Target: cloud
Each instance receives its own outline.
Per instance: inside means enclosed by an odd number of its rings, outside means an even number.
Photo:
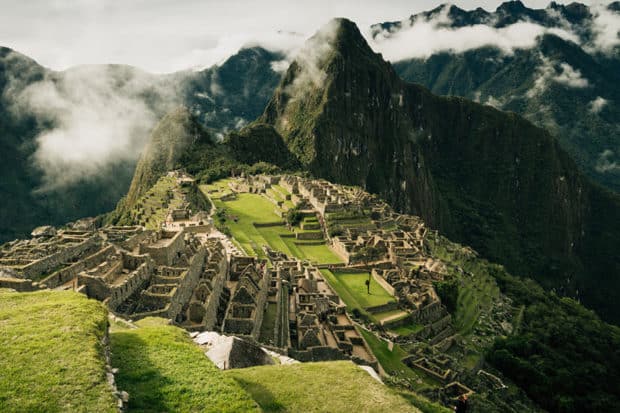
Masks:
[[[609,149],[605,149],[599,156],[595,168],[598,172],[603,173],[616,173],[620,172],[620,164],[615,158],[615,153]]]
[[[298,65],[299,71],[292,83],[287,88],[285,92],[294,97],[301,93],[306,92],[311,88],[321,86],[324,82],[327,76],[322,67],[325,59],[333,48],[333,44],[340,26],[340,21],[334,19],[325,24],[316,34],[306,41],[303,47],[291,56]]]
[[[278,60],[280,61],[275,61],[271,63],[271,69],[275,72],[279,73],[283,73],[287,70],[290,65],[290,62],[286,60]]]
[[[620,45],[620,14],[608,9],[604,4],[599,3],[592,6],[591,7],[594,17],[592,21],[592,30],[594,34],[593,44],[588,47],[590,51],[594,50],[606,53],[612,52],[616,47]]]
[[[497,109],[502,109],[503,105],[504,104],[502,99],[498,99],[490,95],[489,95],[485,103],[485,104],[493,107]]]
[[[222,64],[228,58],[238,52],[241,48],[259,46],[273,52],[281,52],[286,54],[290,54],[299,49],[303,44],[306,37],[294,32],[275,31],[273,32],[256,33],[246,32],[236,32],[231,35],[225,35],[219,38],[214,46],[210,47],[197,47],[170,61],[170,67],[181,69],[190,68],[194,70],[202,70],[209,67]]]
[[[526,93],[527,98],[532,98],[544,92],[547,88],[550,82],[555,82],[573,88],[585,88],[589,86],[588,78],[584,78],[579,70],[575,69],[566,62],[556,63],[551,59],[540,54],[541,63],[537,71],[537,76],[533,88]]]
[[[590,112],[596,114],[600,113],[604,107],[608,104],[608,100],[600,96],[597,97],[597,98],[590,102],[589,107]]]
[[[161,114],[175,106],[176,102],[175,93],[172,87],[164,84],[158,87],[151,76],[145,73],[122,67],[84,66],[64,72],[48,74],[45,78],[23,88],[19,85],[9,86],[5,92],[5,99],[12,103],[11,110],[15,115],[33,114],[40,125],[48,125],[34,138],[37,146],[31,161],[43,171],[43,186],[38,190],[43,192],[58,190],[80,181],[99,176],[102,170],[120,162],[136,161],[150,134],[151,129]],[[145,93],[150,97],[147,104]]]
[[[469,50],[487,46],[495,47],[507,54],[513,53],[515,49],[531,48],[535,46],[539,37],[547,33],[556,35],[568,41],[579,42],[578,37],[573,33],[564,29],[554,28],[547,28],[531,22],[520,22],[500,28],[494,28],[484,24],[455,28],[447,27],[450,20],[448,14],[450,6],[445,6],[435,17],[428,19],[419,19],[412,26],[408,20],[403,21],[401,30],[394,32],[384,30],[378,33],[373,37],[367,33],[369,41],[375,50],[382,53],[385,58],[391,61],[397,61],[412,58],[426,58],[438,52],[447,52],[460,53]]]
[[[567,63],[560,63],[560,71],[552,80],[558,83],[563,84],[569,87],[576,88],[584,88],[589,86],[589,82],[587,78],[582,77],[581,72],[575,69]]]

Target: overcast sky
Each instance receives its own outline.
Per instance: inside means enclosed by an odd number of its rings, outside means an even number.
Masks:
[[[10,47],[31,57],[47,67],[59,70],[79,64],[100,63],[119,63],[130,64],[154,72],[167,72],[193,67],[206,67],[221,61],[238,50],[240,46],[252,41],[267,45],[280,46],[295,42],[310,35],[332,17],[349,17],[363,29],[373,23],[391,20],[401,20],[416,12],[433,8],[443,1],[437,0],[311,0],[270,0],[266,1],[228,0],[0,0],[0,45]],[[467,10],[480,6],[490,11],[495,9],[500,1],[487,0],[481,1],[457,0],[451,2]],[[525,0],[528,7],[545,8],[549,0]]]

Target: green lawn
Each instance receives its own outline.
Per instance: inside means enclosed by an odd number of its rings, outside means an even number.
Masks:
[[[406,325],[391,329],[390,331],[391,331],[400,335],[406,336],[407,335],[418,332],[424,328],[424,326],[419,324],[409,324],[411,325]]]
[[[272,242],[278,240],[274,240],[274,234],[270,231],[261,232],[265,228],[257,228],[252,224],[282,221],[282,218],[277,216],[275,212],[276,206],[261,195],[245,193],[242,193],[237,195],[237,199],[224,202],[214,198],[214,205],[219,209],[225,209],[228,217],[225,223],[230,229],[234,237],[248,254],[264,257],[261,247],[261,245],[271,245],[264,235],[270,238]],[[233,216],[237,218],[237,222],[234,222]]]
[[[420,411],[388,387],[377,382],[364,371],[350,361],[339,361],[275,366],[264,366],[226,371],[226,375],[233,378],[251,394],[265,412],[418,412]]]
[[[293,234],[284,225],[267,227],[255,227],[253,223],[263,223],[283,221],[275,212],[276,206],[264,196],[256,194],[240,193],[236,200],[224,201],[214,199],[215,206],[219,209],[225,209],[228,218],[225,223],[230,229],[233,236],[247,254],[264,257],[262,246],[267,245],[288,255],[301,259],[306,259],[321,264],[342,262],[342,259],[333,252],[327,244],[320,245],[296,244],[296,238],[285,238],[280,235]],[[238,217],[237,222],[229,218]]]
[[[4,291],[0,292],[0,412],[116,412],[114,398],[106,380],[105,360],[101,341],[105,334],[107,323],[107,312],[100,302],[88,299],[84,295],[71,292],[46,291],[30,293],[15,293]]]
[[[130,395],[129,411],[144,412],[235,412],[257,411],[256,404],[248,394],[233,380],[225,375],[209,361],[197,345],[191,342],[184,330],[166,324],[165,320],[148,318],[137,322],[138,329],[115,332],[111,334],[112,356],[112,365],[120,369],[116,377],[119,388],[127,391]]]
[[[294,245],[288,247],[292,250],[297,250],[293,255],[300,259],[304,259],[321,264],[332,264],[344,262],[327,244],[315,245],[294,244],[294,242],[290,241],[289,242]]]
[[[394,310],[393,310],[377,313],[374,314],[374,315],[376,319],[382,321],[392,317],[397,316],[391,320],[392,322],[400,320],[408,316],[409,314],[408,312],[398,309]]]
[[[389,294],[381,285],[377,283],[373,277],[370,277],[370,294],[368,294],[365,283],[368,279],[369,273],[365,272],[355,273],[341,273],[335,272],[334,274],[338,281],[344,285],[359,304],[364,308],[381,305],[395,301],[394,297]]]
[[[205,195],[210,197],[214,199],[217,199],[226,194],[231,192],[231,191],[228,185],[232,180],[232,178],[228,178],[226,179],[222,179],[211,183],[206,185],[200,185],[200,189]]]

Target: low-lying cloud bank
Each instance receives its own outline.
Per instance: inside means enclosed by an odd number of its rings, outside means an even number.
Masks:
[[[440,52],[460,53],[483,47],[495,47],[507,54],[511,54],[517,49],[533,48],[542,35],[551,34],[580,45],[590,51],[609,53],[620,44],[620,15],[608,9],[605,5],[599,4],[591,6],[593,16],[591,29],[593,34],[593,39],[587,43],[581,40],[578,34],[582,28],[574,27],[566,20],[557,16],[558,12],[552,8],[545,9],[549,16],[561,22],[560,27],[546,27],[540,24],[528,21],[521,21],[504,27],[496,28],[486,24],[479,24],[455,28],[451,27],[452,20],[449,15],[451,5],[444,6],[440,12],[429,18],[419,18],[412,24],[408,19],[401,22],[400,29],[391,31],[386,29],[375,33],[367,32],[367,37],[372,47],[390,61],[397,61],[415,58],[425,58]]]
[[[4,93],[4,99],[11,104],[10,109],[15,116],[34,115],[39,125],[43,125],[41,132],[36,137],[36,149],[32,158],[33,164],[43,171],[43,186],[38,190],[42,192],[57,190],[75,183],[99,176],[105,168],[120,162],[132,162],[138,158],[158,117],[177,103],[177,98],[172,87],[158,87],[152,76],[131,68],[110,66],[82,66],[60,73],[48,73],[43,79],[25,86],[9,84]]]
[[[451,20],[448,14],[450,6],[446,6],[436,17],[428,19],[421,19],[410,25],[409,20],[402,22],[402,29],[395,32],[384,30],[369,38],[373,48],[384,55],[387,60],[396,61],[414,58],[426,58],[436,53],[443,52],[461,53],[470,50],[483,47],[495,47],[510,55],[515,49],[530,48],[535,46],[539,37],[547,33],[553,34],[567,40],[578,42],[578,37],[573,33],[564,29],[556,28],[547,28],[531,22],[520,22],[500,28],[496,28],[483,24],[454,28],[449,27]]]

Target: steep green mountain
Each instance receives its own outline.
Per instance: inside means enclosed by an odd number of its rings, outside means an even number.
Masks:
[[[282,74],[273,70],[271,64],[282,59],[281,55],[255,47],[242,50],[221,65],[196,72],[181,72],[168,75],[152,75],[128,66],[117,65],[85,66],[72,68],[64,72],[55,72],[42,67],[34,61],[8,48],[0,48],[0,168],[0,198],[4,199],[0,207],[0,242],[24,236],[37,226],[44,224],[60,224],[86,216],[93,216],[109,211],[127,191],[143,146],[148,140],[149,128],[155,126],[155,121],[177,105],[186,105],[200,122],[214,133],[220,135],[230,130],[238,129],[261,114]],[[98,129],[126,121],[129,112],[134,111],[134,116],[126,124],[124,131],[132,134],[132,144],[118,159],[105,161],[95,174],[85,175],[61,186],[49,188],[46,181],[45,172],[35,159],[41,144],[36,138],[42,134],[66,126],[61,123],[76,110],[84,110],[90,113],[101,111],[122,111],[121,121],[99,118],[99,124],[88,125],[94,140],[99,139]],[[58,108],[34,108],[30,93],[34,90],[57,92]],[[76,96],[83,101],[74,102]]]
[[[42,81],[60,82],[60,74],[45,69],[32,60],[7,48],[0,48],[0,177],[0,238],[0,242],[13,238],[22,237],[38,225],[45,223],[58,224],[86,216],[96,215],[113,207],[115,203],[127,190],[127,185],[133,173],[133,165],[123,161],[109,163],[97,177],[81,178],[58,190],[41,190],[45,185],[43,172],[33,159],[37,146],[36,138],[38,134],[53,127],[53,122],[49,119],[37,117],[35,113],[16,106],[15,96],[30,86]]]
[[[507,113],[460,98],[437,97],[423,87],[402,81],[391,66],[372,51],[352,22],[342,19],[331,23],[308,42],[307,48],[291,66],[259,121],[273,126],[302,164],[315,175],[342,183],[359,185],[382,196],[398,209],[420,215],[428,223],[454,239],[471,245],[487,258],[504,264],[515,274],[532,276],[548,288],[555,288],[561,293],[578,297],[608,320],[620,321],[620,314],[612,299],[620,286],[620,267],[615,249],[620,241],[620,201],[618,197],[590,183],[550,134],[515,114]]]
[[[131,207],[140,196],[144,194],[165,173],[176,168],[180,158],[197,140],[209,138],[196,120],[186,108],[180,108],[175,111],[165,115],[153,130],[150,140],[145,148],[137,165],[128,193],[124,202],[126,206]]]
[[[373,36],[386,36],[386,43],[400,31],[423,22],[434,21],[442,12],[446,16],[437,27],[453,29],[472,27],[476,25],[498,28],[521,22],[531,22],[550,28],[565,30],[577,35],[578,43],[549,34],[540,37],[533,47],[506,53],[494,47],[475,48],[464,52],[441,51],[424,58],[407,59],[393,63],[396,71],[403,79],[426,86],[435,94],[461,96],[508,111],[513,111],[553,133],[563,147],[576,161],[580,169],[596,181],[616,191],[620,191],[620,127],[617,122],[620,117],[620,47],[601,52],[593,43],[600,29],[595,23],[595,12],[585,5],[577,3],[566,5],[552,3],[545,9],[530,9],[518,1],[503,3],[493,14],[480,9],[466,11],[452,5],[441,6],[431,11],[414,15],[403,22],[389,22],[372,26]],[[607,7],[610,12],[618,9],[620,3],[614,2]],[[411,45],[412,55],[416,45]]]
[[[215,138],[200,122],[198,116],[185,107],[181,107],[165,115],[153,130],[150,139],[139,160],[127,194],[119,201],[115,210],[106,217],[109,223],[125,223],[129,218],[129,213],[140,198],[163,176],[169,171],[181,168],[196,176],[199,181],[206,183],[232,174],[249,173],[278,172],[282,168],[286,170],[297,170],[300,166],[295,157],[289,150],[278,133],[270,125],[260,124],[253,124],[237,132],[230,133],[223,142]]]

